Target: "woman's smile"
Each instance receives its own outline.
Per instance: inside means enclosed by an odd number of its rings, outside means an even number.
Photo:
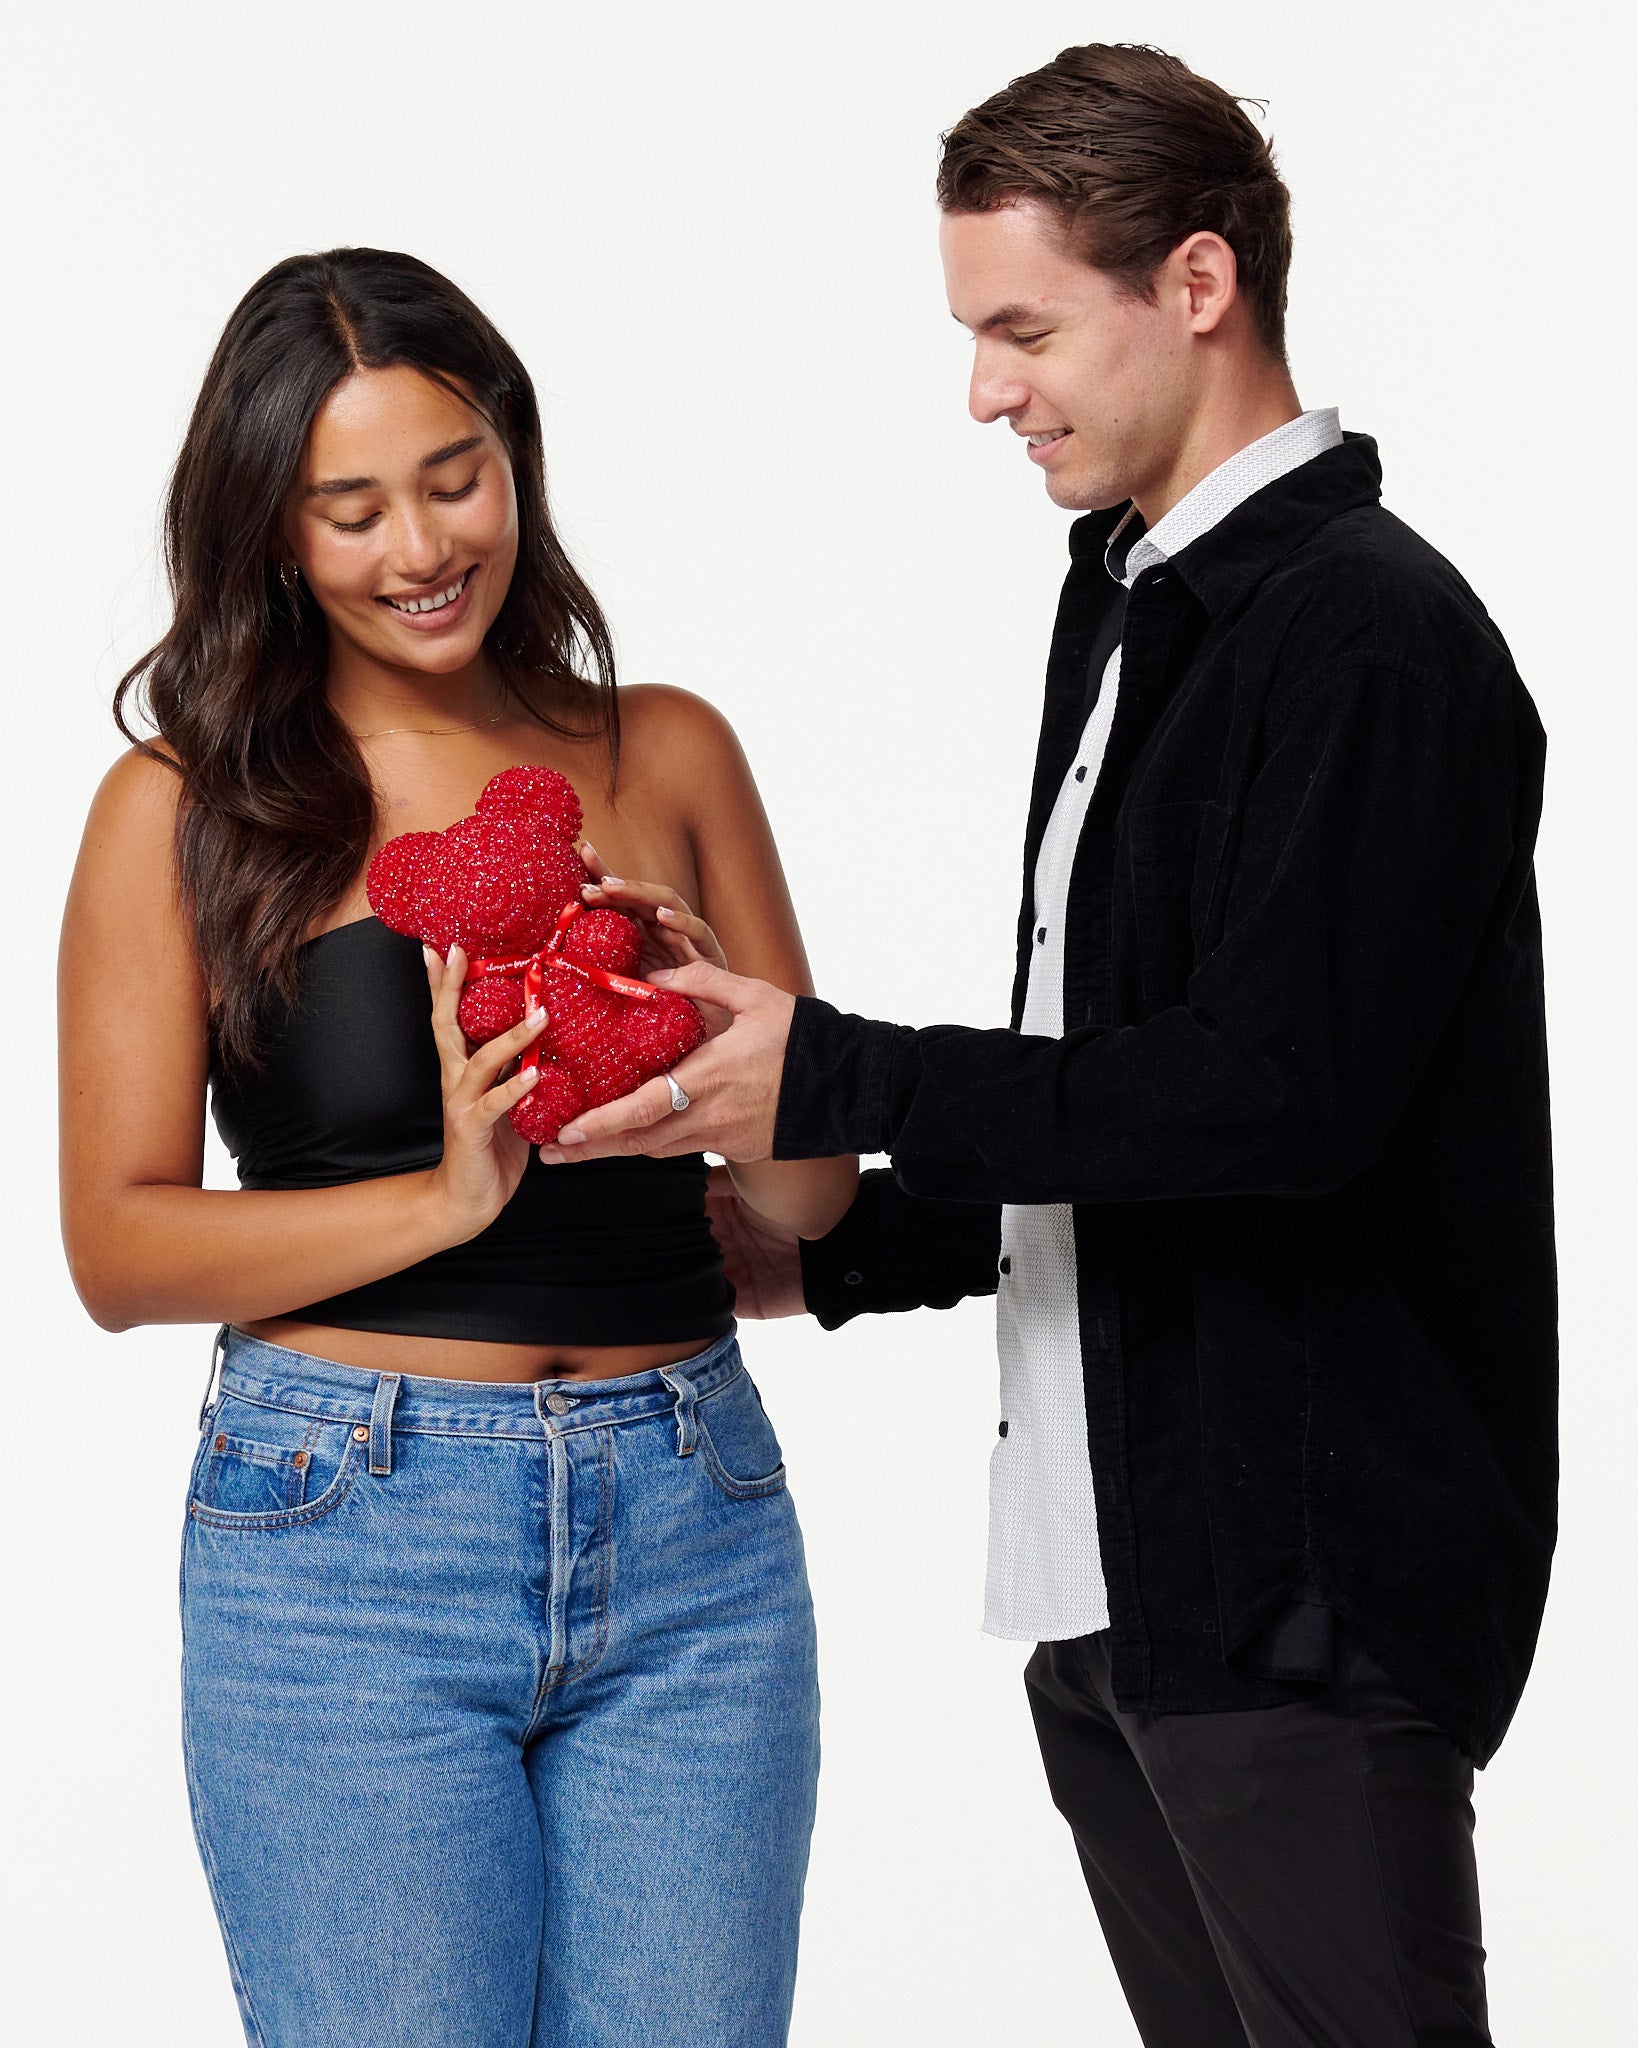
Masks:
[[[479,574],[479,565],[472,565],[446,584],[434,591],[383,595],[375,601],[388,610],[409,630],[424,633],[449,629],[462,620],[470,607],[471,595]]]

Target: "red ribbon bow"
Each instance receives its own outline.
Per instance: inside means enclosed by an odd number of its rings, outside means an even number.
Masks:
[[[511,959],[475,958],[468,963],[467,979],[523,975],[526,1017],[539,1005],[547,971],[569,972],[605,990],[650,1002],[663,991],[650,982],[565,958],[560,950],[571,925],[586,906],[578,899],[569,901],[559,913],[552,933],[536,953]],[[520,1071],[531,1071],[541,1064],[541,1044],[538,1035],[520,1057]]]

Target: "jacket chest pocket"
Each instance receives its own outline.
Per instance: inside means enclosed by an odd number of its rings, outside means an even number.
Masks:
[[[1196,933],[1203,925],[1213,862],[1202,860],[1202,843],[1220,807],[1206,799],[1156,805],[1134,811],[1127,820],[1135,965],[1143,1009],[1146,1015],[1183,1003],[1195,961]]]

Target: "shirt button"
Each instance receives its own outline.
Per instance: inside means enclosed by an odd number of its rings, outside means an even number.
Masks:
[[[843,1275],[844,1284],[850,1286],[857,1286],[862,1284],[863,1276],[859,1270],[850,1270]]]
[[[1038,928],[1036,936],[1038,943],[1044,943],[1047,935],[1047,927],[1043,925]]]
[[[1075,771],[1075,780],[1079,783],[1084,781],[1088,772],[1086,765],[1079,765]]]
[[[998,1431],[999,1438],[1007,1438],[1009,1425],[1007,1419],[1003,1419],[999,1422]]]
[[[574,1404],[572,1400],[559,1392],[554,1392],[546,1397],[544,1404],[550,1413],[557,1416],[565,1415],[571,1410]]]
[[[1001,1258],[999,1264],[999,1272],[1004,1275],[1010,1275],[1012,1268],[1012,1262],[1009,1254]]]

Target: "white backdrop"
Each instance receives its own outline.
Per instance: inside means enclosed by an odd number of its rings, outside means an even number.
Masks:
[[[6,34],[5,652],[10,1148],[5,1180],[9,1666],[0,1712],[9,1805],[7,2030],[31,2047],[228,2048],[238,2027],[186,1815],[176,1724],[175,1552],[208,1331],[98,1332],[69,1290],[52,1213],[48,961],[86,799],[114,751],[110,688],[160,627],[155,508],[207,355],[232,304],[263,268],[291,251],[352,241],[412,249],[458,279],[518,345],[543,394],[555,505],[617,629],[626,678],[685,684],[730,714],[760,775],[824,990],[845,1005],[914,1022],[1002,1018],[1029,762],[1065,527],[1013,437],[965,418],[966,341],[944,311],[930,194],[939,131],[1008,78],[1088,38],[1156,40],[1233,89],[1263,96],[1297,212],[1291,355],[1301,394],[1380,438],[1388,502],[1461,565],[1507,632],[1552,740],[1541,859],[1555,1067],[1566,1361],[1564,1537],[1536,1677],[1478,1799],[1496,2030],[1503,2041],[1614,2042],[1627,2012],[1620,1886],[1634,1814],[1622,1708],[1636,1679],[1623,1543],[1634,1415],[1623,1267],[1630,1225],[1627,880],[1633,758],[1631,631],[1616,632],[1614,588],[1630,582],[1632,269],[1610,198],[1632,49],[1594,6],[1059,5],[1059,0],[829,0],[829,4],[289,5],[38,7]],[[747,1351],[786,1441],[821,1613],[826,1752],[795,2037],[799,2045],[1135,2040],[1034,1756],[1013,1647],[979,1637],[985,1474],[996,1400],[988,1304],[939,1315],[750,1331]],[[345,1799],[345,1787],[292,1783],[293,1809]],[[107,1057],[120,1058],[119,989],[107,990]]]

